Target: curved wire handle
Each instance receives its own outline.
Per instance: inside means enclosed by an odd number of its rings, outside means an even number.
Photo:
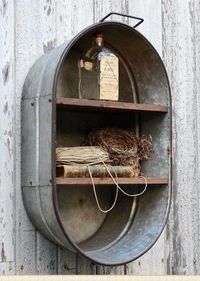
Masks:
[[[123,14],[115,12],[110,12],[110,13],[105,16],[105,17],[100,20],[100,22],[102,22],[107,18],[112,15],[119,15],[119,16],[135,19],[140,21],[135,25],[132,27],[135,28],[141,24],[144,20],[143,18],[139,18],[139,17],[132,16],[125,14]]]

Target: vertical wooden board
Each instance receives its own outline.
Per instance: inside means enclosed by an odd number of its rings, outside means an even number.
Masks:
[[[27,216],[26,212],[23,205],[21,191],[21,96],[23,84],[27,73],[30,67],[34,62],[36,58],[35,49],[35,40],[34,36],[35,32],[34,17],[35,5],[34,1],[20,1],[20,0],[15,3],[15,128],[14,132],[15,138],[15,172],[14,177],[16,193],[16,235],[16,274],[35,273],[35,261],[36,257],[35,252],[35,231]]]
[[[58,274],[61,275],[72,275],[76,274],[77,270],[77,254],[66,249],[59,247],[58,248]]]
[[[143,18],[144,22],[135,29],[137,30],[143,34],[150,42],[155,48],[160,55],[162,56],[162,15],[161,0],[151,0],[147,1],[143,0],[140,1],[134,0],[133,1],[129,0],[129,14],[134,16]],[[133,25],[138,21],[129,20],[129,25]]]
[[[97,267],[96,274],[101,275],[125,275],[126,273],[126,265],[118,266],[100,266],[98,265]]]
[[[15,217],[14,208],[14,183],[13,179],[14,167],[14,136],[13,131],[14,123],[13,125],[14,116],[13,112],[14,100],[14,3],[11,1],[1,1],[0,6],[0,32],[1,36],[0,45],[0,153],[1,157],[0,166],[0,235],[0,260],[1,268],[4,268],[5,263],[14,261],[15,249],[14,245],[15,241],[14,234],[14,221]]]
[[[33,228],[32,232],[31,230],[23,231],[19,231],[17,238],[19,240],[16,242],[21,243],[17,245],[16,251],[16,275],[28,275],[32,274],[32,275],[36,274],[36,232]]]
[[[16,203],[16,228],[15,232],[16,240],[16,274],[22,275],[25,274],[35,274],[36,263],[36,253],[35,248],[36,242],[35,244],[36,238],[36,232],[29,220],[25,211],[24,208],[21,196],[21,193],[19,189],[15,191],[19,193],[18,194],[16,193],[17,202]]]
[[[88,259],[87,259],[80,254],[77,254],[77,270],[76,274],[81,275],[83,274],[86,275],[96,274],[96,266],[93,262]]]
[[[35,6],[36,8],[34,17],[35,23],[35,36],[36,54],[40,56],[44,53],[48,52],[56,46],[56,2],[58,1],[52,0],[43,0],[41,1],[37,0],[33,2],[35,2]]]
[[[86,27],[92,24],[93,22],[93,0],[82,1],[78,0],[73,1],[71,0],[63,0],[61,1],[57,1],[56,4],[56,31],[57,45],[63,44],[65,40],[66,41],[71,40],[75,35]]]
[[[199,75],[197,55],[199,59],[199,38],[195,38],[199,32],[199,10],[196,10],[199,1],[185,1],[172,1],[162,0],[163,20],[163,49],[164,59],[168,72],[171,84],[173,112],[173,188],[172,205],[169,222],[167,228],[167,235],[168,251],[166,252],[167,268],[167,274],[197,274],[199,271],[199,136],[199,99],[198,95],[199,87]]]
[[[136,29],[144,35],[150,42],[155,48],[160,55],[162,55],[162,17],[161,0],[139,1],[133,0],[135,1],[129,1],[129,14],[134,16],[143,18],[144,22],[139,26]],[[159,239],[150,251],[143,255],[142,257],[126,266],[126,274],[154,275],[158,275],[165,274],[164,258],[165,246],[165,236],[166,235],[162,234]],[[134,25],[135,21],[129,20],[129,25]]]
[[[64,1],[57,1],[56,4],[56,36],[57,46],[58,46],[71,39],[71,31],[69,27],[70,22],[71,24],[70,15],[70,9],[68,8],[68,4],[66,0]]]
[[[194,46],[195,68],[195,85],[194,94],[196,98],[197,115],[196,116],[196,126],[197,136],[196,140],[197,144],[196,155],[197,159],[196,168],[197,171],[200,171],[200,94],[199,96],[200,90],[200,2],[199,0],[195,0],[193,8],[194,7],[193,11],[194,15],[193,19],[194,25]],[[198,204],[195,208],[199,210],[198,218],[197,231],[196,236],[194,241],[199,241],[200,233],[200,223],[199,225],[200,213],[199,207],[200,205],[200,194],[199,190],[200,182],[200,176],[198,175],[196,180],[197,182],[196,184],[198,192]],[[199,276],[200,272],[200,246],[199,242],[197,242],[195,249],[196,249],[195,253],[195,257],[193,260],[196,266],[196,271]]]
[[[194,3],[194,12],[193,10],[194,16],[193,21],[195,21],[194,24],[194,43],[195,71],[195,92],[194,94],[196,98],[197,115],[196,118],[197,138],[197,149],[196,153],[197,157],[197,171],[200,171],[200,94],[199,96],[200,90],[200,2],[199,0],[195,0]],[[197,242],[196,249],[196,261],[197,273],[199,276],[200,272],[200,255],[198,254],[200,251],[200,244],[198,243]],[[198,222],[198,231],[197,236],[195,240],[196,241],[199,239],[200,235],[200,226]],[[197,187],[199,191],[200,181],[200,176],[197,176]],[[200,202],[200,192],[198,192],[198,203]],[[200,210],[199,212],[199,219],[200,217]],[[195,208],[198,208],[200,204],[198,204],[199,205]]]
[[[99,21],[105,16],[111,12],[116,12],[126,14],[128,14],[128,0],[119,0],[121,1],[114,0],[102,1],[104,0],[97,1],[99,0],[94,0],[94,22],[98,22]],[[127,22],[127,18],[122,17],[120,16],[112,15],[105,20],[113,20],[118,21]]]
[[[77,0],[71,1],[73,0],[64,0],[60,1],[56,1],[56,23],[57,37],[59,44],[64,42],[64,40],[69,40],[79,32],[85,28],[93,23],[93,0],[89,0],[83,1]]]
[[[130,264],[127,264],[126,269],[126,274],[131,275],[164,275],[165,273],[165,264],[164,255],[163,244],[165,233],[163,233],[160,238],[152,248],[143,256]],[[161,254],[160,252],[161,249]]]
[[[55,244],[46,239],[38,233],[37,232],[37,237],[36,250],[37,254],[36,269],[36,274],[42,275],[53,274],[57,274],[57,269],[58,267],[57,262],[58,264],[57,255],[57,248]]]
[[[0,276],[5,275],[15,275],[15,262],[1,262],[0,265]]]
[[[106,1],[100,0],[101,1],[95,0],[94,1],[93,7],[94,15],[94,22],[98,22],[99,21],[105,16],[112,11],[112,2],[116,2],[111,0]],[[111,21],[111,18],[107,18],[110,19]]]

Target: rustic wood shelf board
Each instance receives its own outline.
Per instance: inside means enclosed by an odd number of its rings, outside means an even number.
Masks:
[[[132,111],[141,112],[154,112],[167,113],[168,111],[168,107],[156,104],[141,104],[126,102],[109,101],[105,100],[89,100],[85,99],[67,98],[60,97],[56,99],[57,103],[57,107],[58,109],[69,110],[78,110],[89,111],[87,110],[96,111],[102,110],[105,111],[121,111],[128,112]]]
[[[90,185],[91,183],[91,179],[89,178],[67,178],[57,177],[56,180],[56,182],[58,186],[69,185]],[[130,185],[140,185],[145,184],[145,182],[143,178],[118,178],[118,182],[119,184]],[[166,185],[168,184],[168,180],[167,178],[147,177],[147,183],[150,185]],[[112,179],[110,178],[93,178],[96,185],[110,185],[114,184]]]

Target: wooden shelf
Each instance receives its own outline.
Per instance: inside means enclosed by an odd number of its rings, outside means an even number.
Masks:
[[[160,105],[154,104],[140,104],[124,102],[111,101],[103,100],[92,100],[82,99],[68,98],[58,97],[60,98],[56,98],[57,103],[57,107],[58,109],[67,110],[90,111],[116,111],[114,112],[121,111],[128,112],[132,111],[139,112],[154,112],[167,113],[168,111],[168,107]]]
[[[89,178],[67,178],[57,177],[56,179],[56,183],[58,187],[60,187],[66,185],[91,185],[91,179]],[[122,185],[141,185],[145,184],[145,182],[143,178],[137,177],[139,178],[118,178],[118,183]],[[167,178],[147,177],[147,183],[150,185],[166,185],[168,184],[168,180]],[[110,178],[95,178],[94,176],[94,183],[97,185],[112,185],[113,183],[112,179]]]

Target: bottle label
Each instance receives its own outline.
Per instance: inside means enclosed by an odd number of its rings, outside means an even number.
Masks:
[[[100,99],[111,100],[117,100],[118,102],[119,96],[119,62],[118,58],[114,55],[109,54],[105,54],[105,55],[101,57],[100,64]]]

